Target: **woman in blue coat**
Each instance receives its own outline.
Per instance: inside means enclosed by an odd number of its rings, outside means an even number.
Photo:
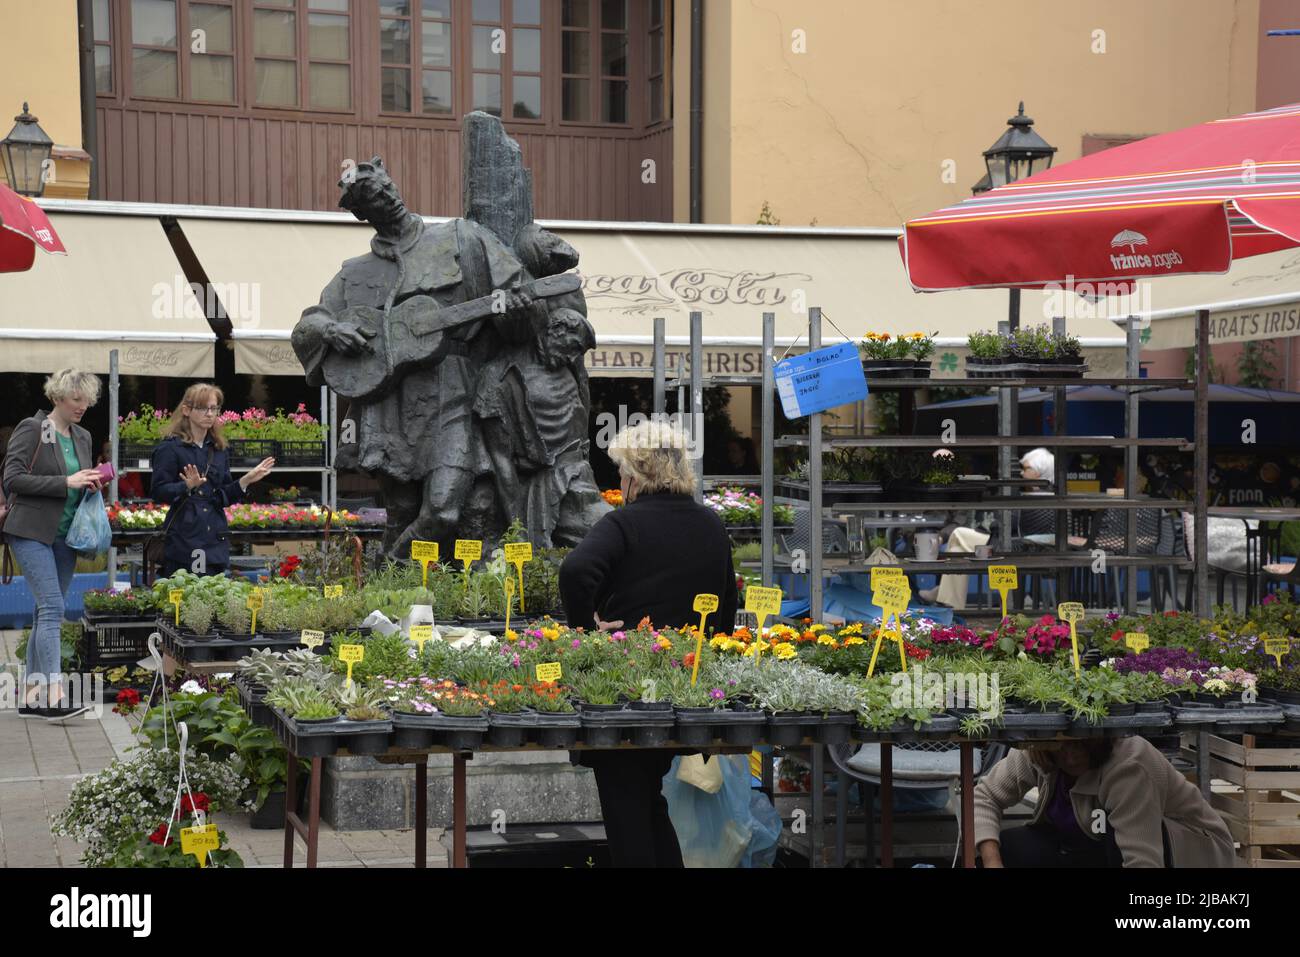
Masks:
[[[246,489],[269,474],[276,461],[269,457],[235,481],[229,469],[227,444],[218,420],[224,395],[216,385],[201,383],[190,386],[172,417],[164,439],[153,452],[151,494],[153,501],[170,506],[165,526],[163,576],[169,576],[181,568],[200,574],[224,574],[229,562],[229,533],[224,508],[242,501]]]

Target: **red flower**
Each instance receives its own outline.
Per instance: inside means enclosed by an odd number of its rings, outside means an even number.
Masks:
[[[695,652],[689,652],[682,658],[682,665],[689,668],[694,666],[695,658]]]
[[[1177,617],[1179,613],[1175,610],[1163,612],[1165,617]]]
[[[183,813],[193,813],[197,811],[208,812],[210,804],[209,799],[205,793],[201,792],[195,792],[192,796],[188,793],[181,795],[180,808]]]
[[[132,713],[140,704],[141,696],[137,690],[130,688],[118,690],[116,707],[112,710],[116,713],[124,715]]]
[[[169,845],[173,842],[174,838],[167,837],[168,826],[165,823],[160,825],[148,838],[150,842],[160,846],[165,846]]]
[[[1123,636],[1123,632],[1117,629],[1112,633],[1111,638],[1112,641],[1119,641]]]

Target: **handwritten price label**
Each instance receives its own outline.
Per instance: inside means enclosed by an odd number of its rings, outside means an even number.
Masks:
[[[1058,618],[1069,623],[1070,627],[1073,661],[1077,676],[1081,669],[1078,649],[1076,625],[1085,618],[1084,606],[1078,602],[1065,602],[1058,605]]]
[[[425,642],[432,639],[433,626],[429,624],[423,625],[412,625],[410,628],[410,638],[417,643],[419,653],[422,655]]]
[[[878,585],[873,589],[873,604],[878,605],[882,610],[891,611],[901,614],[907,608],[911,595],[910,585],[905,578],[887,578],[880,581]]]
[[[533,548],[531,543],[509,543],[504,546],[504,553],[507,563],[516,564],[530,562],[533,558]]]
[[[779,614],[781,609],[782,593],[781,588],[771,588],[752,585],[745,589],[745,610],[755,613],[763,617]]]
[[[998,566],[989,566],[988,573],[991,587],[995,590],[1014,590],[1018,588],[1018,571],[1015,565],[1000,565]]]
[[[1150,640],[1148,635],[1144,633],[1126,633],[1125,638],[1125,645],[1139,654],[1143,651],[1150,647]]]
[[[1279,668],[1282,667],[1282,657],[1291,651],[1292,645],[1291,639],[1287,638],[1268,638],[1264,640],[1265,650],[1266,654],[1273,656],[1277,662]]]
[[[333,585],[327,585],[323,586],[323,597],[327,599],[333,599],[342,597],[343,593],[343,587],[340,583]]]
[[[556,682],[560,680],[562,676],[562,668],[561,663],[557,662],[537,664],[535,671],[538,682]]]
[[[481,540],[456,540],[454,548],[454,556],[457,561],[470,562],[481,560],[483,544]]]
[[[439,557],[439,543],[415,540],[411,542],[411,559],[422,562],[438,561]]]
[[[313,651],[323,645],[325,636],[323,631],[317,630],[303,630],[300,637],[300,641],[304,646]]]
[[[265,601],[264,595],[260,592],[254,592],[248,595],[246,602],[247,609],[255,611],[260,610],[264,607]]]
[[[200,868],[206,868],[208,854],[220,849],[220,838],[215,824],[207,824],[199,826],[181,829],[181,845],[183,854],[195,856],[199,863]]]
[[[901,568],[894,566],[872,566],[870,574],[870,585],[873,591],[876,589],[880,582],[887,579],[905,579],[906,577]]]
[[[183,598],[183,590],[179,589],[171,589],[168,594],[170,603],[174,606],[175,617],[174,621],[175,625],[179,626],[179,620],[180,608]]]
[[[719,606],[719,599],[717,595],[711,594],[700,594],[695,596],[693,606],[694,611],[703,615],[710,614],[716,612]]]
[[[346,644],[339,647],[339,660],[345,663],[352,664],[358,663],[364,660],[365,648],[363,645],[353,644]]]

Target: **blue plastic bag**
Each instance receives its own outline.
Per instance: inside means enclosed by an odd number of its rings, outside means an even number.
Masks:
[[[66,536],[66,544],[79,553],[92,556],[107,552],[111,544],[112,532],[101,492],[87,490],[78,507]]]
[[[674,759],[671,769],[663,780],[663,791],[686,867],[742,868],[767,867],[773,864],[782,821],[766,795],[752,788],[748,757],[744,755],[713,756],[708,761],[720,763],[723,780],[722,788],[712,795],[677,779],[680,757]]]

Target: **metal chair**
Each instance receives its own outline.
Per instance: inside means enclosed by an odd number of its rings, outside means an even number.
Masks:
[[[827,751],[839,774],[837,790],[835,853],[836,866],[844,866],[847,838],[848,793],[850,781],[861,782],[865,809],[865,838],[867,861],[875,864],[875,793],[881,782],[879,743],[860,745],[856,742],[829,746]],[[893,753],[891,787],[909,790],[921,790],[945,787],[951,792],[960,786],[960,744],[947,742],[892,743]],[[974,750],[973,783],[1007,754],[1007,746],[1000,742],[992,742]],[[866,761],[854,761],[859,752],[866,756]],[[957,821],[960,830],[960,812]]]

